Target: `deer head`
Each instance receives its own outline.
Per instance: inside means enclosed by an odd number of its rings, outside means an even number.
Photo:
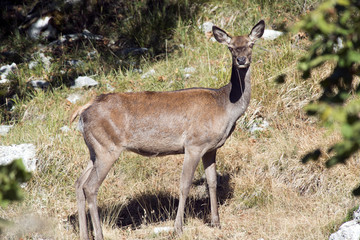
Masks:
[[[232,55],[233,61],[233,66],[237,68],[248,68],[251,62],[252,48],[255,42],[263,35],[265,27],[265,22],[261,19],[252,29],[248,36],[238,36],[232,37],[223,30],[213,25],[213,33],[216,40],[220,43],[226,45],[229,49]]]

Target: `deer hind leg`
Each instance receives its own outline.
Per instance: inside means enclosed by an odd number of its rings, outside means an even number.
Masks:
[[[98,190],[112,166],[118,157],[118,155],[114,156],[115,155],[108,153],[98,154],[96,155],[96,159],[87,179],[83,185],[83,188],[88,205],[93,226],[94,230],[94,238],[97,240],[102,240],[103,236],[101,226],[100,219],[97,206],[97,198]]]
[[[89,175],[93,167],[93,162],[91,161],[90,160],[87,166],[81,175],[78,179],[75,184],[75,190],[76,194],[77,202],[79,217],[79,221],[80,239],[89,239],[87,227],[86,216],[86,202],[85,195],[83,190],[83,186]]]
[[[201,157],[200,151],[194,150],[185,150],[185,154],[182,172],[180,182],[180,195],[178,208],[175,223],[175,231],[179,234],[183,233],[182,232],[182,228],[183,224],[184,214],[185,203],[188,196],[191,184],[193,179],[194,173]]]
[[[220,227],[220,223],[218,211],[217,199],[216,192],[217,185],[216,164],[215,160],[216,158],[216,149],[215,151],[209,152],[204,155],[202,159],[205,171],[207,182],[209,189],[210,198],[211,210],[211,226],[218,227]]]

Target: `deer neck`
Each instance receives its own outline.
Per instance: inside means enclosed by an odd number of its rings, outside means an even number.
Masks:
[[[250,67],[246,68],[242,68],[238,69],[233,65],[232,69],[231,78],[229,84],[225,86],[225,93],[227,100],[227,104],[229,112],[236,120],[244,113],[248,106],[250,101],[251,91],[251,85],[250,78],[251,72]]]

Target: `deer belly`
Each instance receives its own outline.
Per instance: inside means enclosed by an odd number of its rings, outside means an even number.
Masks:
[[[157,130],[155,127],[151,129],[142,129],[142,131],[138,131],[134,132],[127,137],[125,146],[124,146],[127,150],[146,156],[161,156],[175,154],[180,154],[184,153],[184,143],[182,135],[172,131],[161,130]]]

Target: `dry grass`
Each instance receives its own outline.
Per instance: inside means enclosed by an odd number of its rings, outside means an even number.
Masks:
[[[177,208],[179,180],[183,157],[179,155],[159,158],[146,158],[130,153],[123,153],[112,169],[99,191],[98,201],[103,223],[105,239],[315,239],[326,239],[341,223],[349,209],[353,208],[358,202],[350,193],[357,184],[360,173],[359,155],[355,156],[345,165],[327,169],[323,167],[325,159],[305,165],[301,164],[301,156],[318,146],[329,147],[341,137],[337,132],[329,132],[304,113],[303,106],[321,94],[317,82],[329,73],[332,66],[328,64],[314,72],[311,80],[303,81],[296,69],[296,61],[304,52],[305,41],[292,45],[289,35],[272,42],[260,41],[255,49],[253,60],[252,79],[253,97],[246,113],[239,121],[238,127],[224,146],[219,150],[217,161],[220,178],[220,214],[222,229],[209,228],[209,205],[203,179],[203,167],[199,166],[189,198],[184,234],[178,238],[171,233],[154,234],[153,229],[157,227],[172,226]],[[23,117],[7,137],[0,137],[1,144],[5,145],[26,142],[34,143],[38,149],[39,168],[26,188],[26,198],[22,203],[14,204],[5,209],[0,209],[0,217],[12,220],[17,224],[6,233],[8,238],[39,239],[78,239],[76,202],[73,184],[88,161],[88,152],[80,134],[73,124],[71,132],[64,133],[58,129],[68,123],[68,117],[77,106],[85,103],[99,93],[106,92],[106,84],[113,86],[117,91],[170,90],[193,86],[218,87],[226,84],[230,76],[230,57],[225,47],[210,41],[193,26],[179,26],[174,33],[174,41],[186,45],[164,59],[154,63],[145,61],[144,71],[154,68],[157,73],[148,79],[141,79],[140,74],[119,69],[106,74],[98,73],[94,77],[101,82],[101,87],[91,90],[82,90],[83,100],[75,106],[69,106],[65,98],[76,90],[66,88],[58,89],[52,93],[36,92],[32,99],[19,103],[18,107]],[[199,22],[214,14],[214,21],[231,32],[237,27],[235,12],[228,18],[223,17],[228,13],[225,2],[217,11],[211,12],[215,5],[204,6],[205,10]],[[248,130],[251,124],[262,119],[268,121],[270,126],[266,131],[250,134]],[[287,72],[288,76],[284,84],[278,85],[274,83],[276,75]],[[184,78],[183,68],[190,66],[195,67],[197,71],[189,78]],[[249,29],[244,27],[235,31],[243,33]],[[25,225],[24,220],[32,219],[32,224]],[[250,12],[255,10],[248,6]]]

